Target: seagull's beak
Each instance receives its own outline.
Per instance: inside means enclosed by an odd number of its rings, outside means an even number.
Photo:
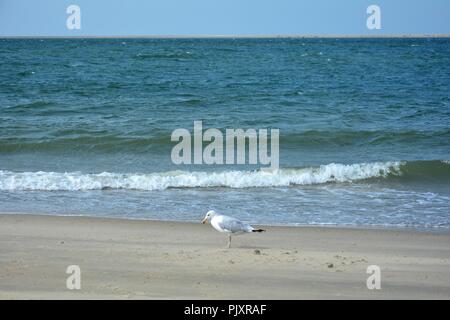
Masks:
[[[207,223],[207,218],[205,218],[200,222],[203,224]]]

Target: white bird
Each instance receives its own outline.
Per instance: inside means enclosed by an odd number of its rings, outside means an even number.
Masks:
[[[245,233],[260,232],[266,231],[262,229],[256,229],[250,225],[230,216],[222,215],[217,213],[213,210],[209,210],[202,221],[203,225],[208,222],[211,224],[214,229],[220,232],[224,233],[228,233],[229,240],[228,243],[228,249],[231,245],[231,235],[237,235]]]

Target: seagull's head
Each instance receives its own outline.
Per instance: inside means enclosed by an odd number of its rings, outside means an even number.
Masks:
[[[202,224],[204,224],[210,221],[216,213],[214,210],[209,210],[206,214],[203,220],[202,219]]]

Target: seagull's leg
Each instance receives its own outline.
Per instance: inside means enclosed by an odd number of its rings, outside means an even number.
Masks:
[[[228,244],[228,248],[232,247],[231,246],[231,234],[229,235]]]

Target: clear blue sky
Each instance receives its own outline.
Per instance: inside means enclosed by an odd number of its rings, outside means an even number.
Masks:
[[[10,35],[33,36],[130,35],[231,35],[241,34],[250,35],[275,34],[311,34],[315,35],[340,34],[450,34],[450,0],[286,0],[96,0],[0,0],[0,36]],[[382,30],[368,30],[366,26],[366,8],[373,3],[381,7]],[[67,30],[66,25],[66,8],[71,4],[78,4],[81,9],[81,30]]]

